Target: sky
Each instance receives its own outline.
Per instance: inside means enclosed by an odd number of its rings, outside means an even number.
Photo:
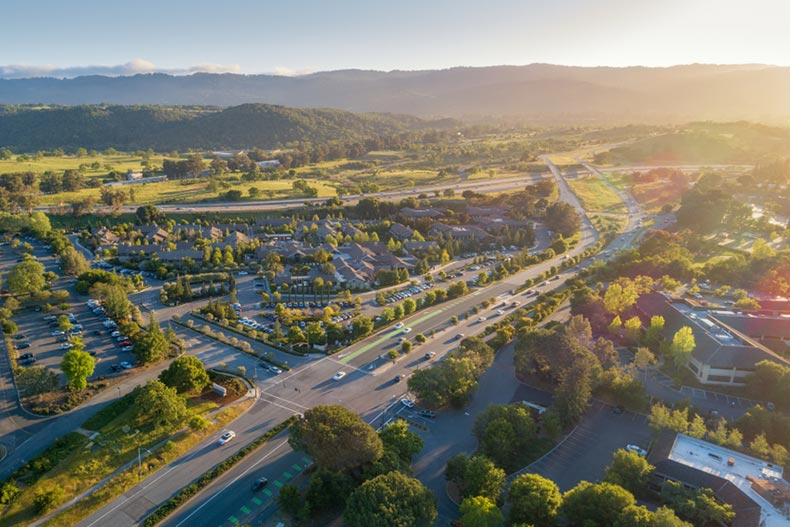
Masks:
[[[412,70],[445,68],[457,66],[520,65],[538,62],[582,66],[665,66],[694,63],[758,63],[790,66],[790,33],[785,26],[790,14],[790,2],[783,0],[468,0],[71,0],[3,0],[3,29],[0,33],[0,77],[13,78],[36,76],[70,77],[87,74],[121,75],[157,71],[182,74],[198,71],[293,74],[339,69]]]

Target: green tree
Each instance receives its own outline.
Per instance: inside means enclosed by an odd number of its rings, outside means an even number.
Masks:
[[[302,499],[298,487],[291,483],[287,483],[281,488],[277,498],[277,501],[283,511],[295,517],[302,511]]]
[[[459,454],[449,460],[445,472],[445,478],[456,485],[462,497],[483,496],[496,501],[501,493],[505,482],[505,472],[485,456],[474,456],[470,458],[463,454]]]
[[[134,399],[135,403],[136,417],[143,422],[151,419],[154,423],[169,426],[179,425],[185,418],[187,414],[186,399],[174,389],[157,380],[152,380],[142,387],[135,390]]]
[[[514,405],[491,405],[477,417],[473,430],[479,445],[479,451],[507,471],[517,469],[524,454],[528,450],[537,435],[537,427],[531,416],[522,404]]]
[[[28,368],[21,368],[17,374],[16,381],[19,390],[27,396],[33,396],[52,391],[58,387],[59,382],[57,373],[54,371],[42,366],[33,366]]]
[[[512,483],[508,491],[507,500],[510,505],[509,520],[510,524],[525,523],[530,523],[537,527],[550,527],[555,524],[558,511],[562,503],[562,495],[557,485],[551,480],[537,474],[528,473],[517,477]]]
[[[634,283],[628,280],[624,285],[618,282],[611,283],[604,295],[603,301],[604,305],[609,312],[615,315],[619,315],[629,308],[634,305],[639,296],[639,293]]]
[[[635,452],[619,449],[613,454],[612,463],[606,468],[604,481],[620,486],[636,495],[644,494],[646,492],[648,479],[655,468],[646,459]]]
[[[94,373],[95,366],[95,360],[89,353],[75,349],[72,349],[64,354],[61,364],[61,369],[66,377],[68,387],[73,390],[78,391],[84,390],[87,386],[87,378]]]
[[[319,468],[311,477],[305,496],[306,505],[308,506],[311,513],[318,513],[329,510],[335,510],[342,507],[345,503],[346,499],[356,486],[355,481],[348,475],[343,473],[321,468]]]
[[[481,496],[475,496],[464,499],[460,505],[461,519],[461,525],[464,527],[499,527],[503,525],[504,521],[504,517],[494,501]]]
[[[567,426],[577,423],[587,410],[592,393],[592,382],[590,369],[583,361],[572,366],[562,375],[560,383],[555,392],[555,399],[554,404],[563,423]]]
[[[663,484],[660,496],[675,512],[681,518],[697,525],[706,525],[729,524],[733,519],[735,514],[731,505],[727,503],[720,503],[716,498],[712,490],[708,488],[688,489],[681,484],[673,481],[667,481]]]
[[[5,280],[6,286],[10,293],[15,294],[30,294],[39,292],[45,287],[46,283],[43,276],[44,270],[44,266],[36,260],[30,259],[27,259],[15,265],[7,274]]]
[[[294,450],[304,451],[314,458],[318,466],[340,471],[346,471],[358,469],[363,465],[375,462],[383,455],[383,444],[376,432],[356,414],[345,408],[337,405],[325,406],[320,405],[305,411],[304,416],[290,430],[289,443]]]
[[[432,493],[417,480],[397,472],[391,472],[366,481],[349,496],[343,518],[349,527],[431,527],[437,518],[436,500]]]
[[[655,520],[655,514],[643,506],[632,505],[624,508],[618,517],[613,527],[653,527]]]
[[[682,367],[687,364],[692,352],[696,346],[695,340],[692,329],[688,326],[684,326],[677,331],[673,337],[670,349],[671,356],[676,367]]]
[[[562,504],[560,508],[560,513],[570,524],[588,527],[608,527],[614,525],[622,511],[627,507],[635,505],[635,497],[629,492],[620,486],[605,482],[594,484],[583,480],[575,487],[564,494]]]
[[[204,417],[200,415],[195,415],[190,418],[189,423],[189,428],[193,431],[198,432],[206,430],[210,424],[208,420]]]
[[[199,393],[209,386],[210,382],[208,374],[202,361],[194,356],[186,355],[177,358],[160,374],[159,379],[168,386],[176,389],[178,393]]]
[[[378,433],[381,440],[384,450],[393,452],[401,462],[403,467],[409,467],[414,456],[422,450],[424,443],[421,437],[410,430],[406,422],[402,420],[397,420],[390,423]]]
[[[289,328],[288,335],[288,342],[292,345],[305,342],[306,338],[299,326],[294,325]]]
[[[149,315],[149,323],[145,332],[138,338],[134,344],[133,352],[137,357],[140,362],[144,364],[156,362],[162,359],[169,351],[169,344],[167,338],[152,313]]]
[[[81,252],[77,250],[72,246],[68,246],[60,253],[59,258],[62,272],[67,275],[74,276],[78,276],[90,270],[90,265]]]
[[[374,326],[372,319],[366,316],[362,315],[357,317],[352,320],[351,326],[352,336],[355,338],[359,338],[367,336],[372,333]]]

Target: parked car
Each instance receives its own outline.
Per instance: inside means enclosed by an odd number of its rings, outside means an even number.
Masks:
[[[66,342],[69,340],[67,336],[63,335],[61,335],[55,338],[56,342]]]
[[[407,398],[403,398],[402,400],[401,398],[401,403],[407,408],[413,408],[415,405],[415,403],[411,400]]]
[[[269,366],[269,371],[270,371],[275,374],[278,375],[282,373],[282,370],[279,368],[275,366],[271,366],[270,368]]]
[[[261,490],[267,486],[268,484],[268,479],[264,477],[261,477],[254,482],[252,487],[253,491],[257,491]]]
[[[127,370],[132,368],[133,367],[132,364],[126,361],[124,361],[119,364],[121,368]]]
[[[27,353],[20,355],[18,358],[19,361],[24,360],[33,357],[33,354],[31,353]]]
[[[121,347],[121,351],[125,352],[129,352],[133,351],[134,348],[133,345],[126,345]]]
[[[23,359],[19,360],[19,363],[24,365],[27,364],[31,364],[37,361],[38,360],[34,357],[32,356],[25,359]]]
[[[431,358],[435,356],[435,352],[432,351],[430,352],[425,353],[424,357],[426,360],[430,360]]]
[[[630,444],[626,445],[626,451],[631,451],[637,453],[639,456],[644,457],[647,455],[647,451],[636,445]]]
[[[16,340],[22,340],[26,338],[26,335],[22,334],[17,334],[12,337]]]
[[[24,349],[32,347],[30,342],[22,342],[16,347],[19,349]]]
[[[59,344],[59,349],[64,350],[71,349],[73,346],[73,344],[66,342]]]
[[[339,372],[337,372],[333,377],[334,382],[335,381],[339,381],[340,380],[346,376],[346,372],[342,371]]]

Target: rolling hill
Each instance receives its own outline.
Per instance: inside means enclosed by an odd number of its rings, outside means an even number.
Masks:
[[[471,117],[498,116],[518,116],[541,122],[686,122],[692,120],[750,120],[785,123],[790,121],[790,68],[759,65],[690,65],[665,68],[628,67],[624,68],[599,67],[591,68],[534,64],[525,66],[504,66],[415,71],[389,71],[337,70],[295,77],[264,75],[210,74],[201,73],[185,76],[150,74],[121,77],[86,76],[69,79],[44,78],[0,80],[0,104],[51,104],[66,105],[99,104],[212,105],[225,107],[249,103],[262,103],[304,108],[336,108],[356,112],[384,112],[425,116]]]

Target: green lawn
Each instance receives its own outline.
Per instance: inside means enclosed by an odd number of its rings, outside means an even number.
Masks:
[[[85,440],[84,447],[76,450],[41,476],[33,485],[25,487],[24,478],[19,482],[22,492],[11,504],[0,509],[0,527],[28,525],[36,516],[32,502],[37,492],[60,488],[64,492],[55,506],[66,502],[96,484],[126,463],[136,458],[138,446],[153,450],[157,444],[173,434],[174,429],[135,422],[134,408],[127,408],[98,429],[100,433],[94,441]],[[165,446],[159,448],[143,462],[143,470],[147,473],[158,468],[183,454],[204,438],[204,434],[220,428],[240,415],[242,407],[234,406],[221,411],[212,422],[208,431],[200,434],[192,433],[179,433]],[[137,483],[137,467],[117,475],[104,489],[81,501],[70,509],[50,520],[45,525],[72,526],[89,513]],[[190,411],[202,415],[218,406],[213,402],[189,400]]]
[[[118,172],[125,172],[131,169],[137,171],[142,170],[142,159],[127,153],[120,153],[111,155],[99,155],[95,157],[82,157],[70,156],[44,157],[40,160],[18,161],[18,155],[9,160],[0,160],[0,173],[27,172],[43,173],[47,171],[60,172],[69,169],[77,169],[84,164],[90,165],[97,162],[101,165],[99,169],[88,168],[84,173],[86,177],[94,177],[106,175],[109,171],[107,165]],[[162,166],[163,155],[154,155],[151,159],[151,163],[156,166]]]
[[[589,211],[618,212],[626,212],[626,208],[618,196],[602,181],[596,177],[589,177],[578,179],[567,179],[569,186],[582,202],[585,208]]]

